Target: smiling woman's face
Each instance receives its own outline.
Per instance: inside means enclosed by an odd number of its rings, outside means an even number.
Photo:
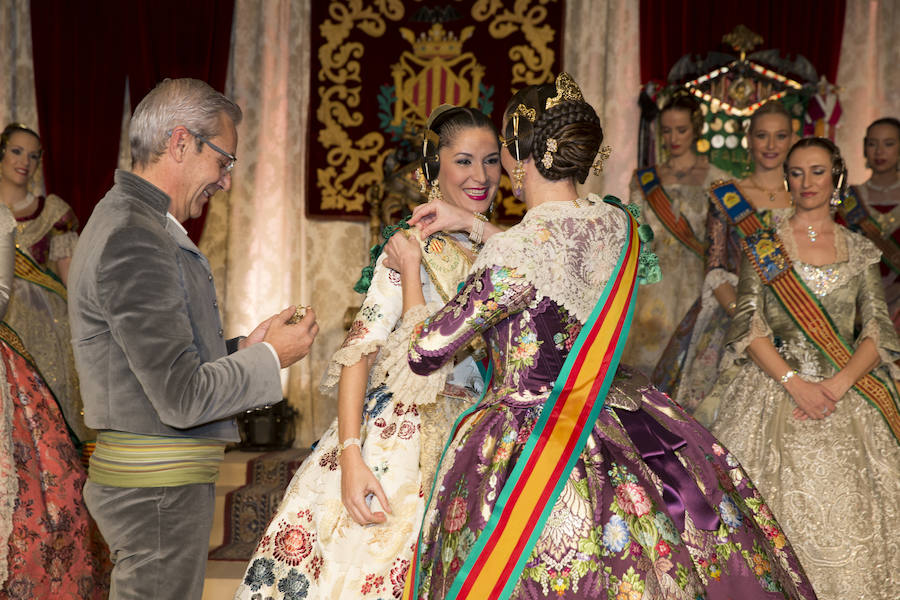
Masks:
[[[455,133],[449,144],[442,147],[439,152],[440,166],[438,177],[443,200],[468,211],[482,213],[487,210],[498,189],[501,172],[499,146],[497,136],[490,129],[482,127],[468,127]]]
[[[41,155],[41,145],[39,140],[29,133],[22,131],[16,131],[9,136],[0,166],[0,174],[3,178],[20,186],[25,186],[34,174],[39,166]]]

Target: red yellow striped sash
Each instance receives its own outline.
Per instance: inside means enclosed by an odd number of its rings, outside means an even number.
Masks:
[[[742,248],[762,280],[772,291],[797,326],[830,362],[840,369],[848,363],[853,353],[852,347],[843,339],[826,310],[793,268],[792,263],[775,231],[764,227],[755,210],[736,224],[742,239]],[[898,441],[900,441],[900,412],[897,389],[892,379],[885,380],[870,372],[857,381],[853,387],[880,412]]]
[[[65,300],[67,299],[67,292],[65,286],[53,273],[37,264],[33,259],[17,248],[15,258],[14,274],[15,276],[40,286],[58,295]]]
[[[858,192],[851,186],[838,208],[838,212],[851,229],[864,235],[882,251],[882,260],[893,272],[900,273],[900,247],[890,234],[886,235],[876,219],[872,217],[869,210],[860,202]]]
[[[463,566],[445,597],[491,599],[509,597],[578,458],[603,407],[609,388],[618,366],[630,326],[638,274],[640,247],[637,222],[619,203],[606,200],[629,214],[629,236],[614,274],[575,343],[548,398],[538,421],[499,496],[485,529],[480,533]],[[403,599],[411,600],[419,586],[419,553],[417,548],[408,575]]]
[[[661,183],[654,167],[637,170],[635,175],[642,192],[648,204],[668,231],[686,247],[703,260],[706,246],[705,242],[700,241],[682,214],[677,219],[672,211],[672,202]]]

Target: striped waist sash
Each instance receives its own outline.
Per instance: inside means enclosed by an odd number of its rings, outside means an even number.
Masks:
[[[98,484],[117,487],[167,487],[200,483],[214,483],[218,476],[219,467],[224,457],[225,442],[206,439],[148,435],[111,431],[101,431],[98,435],[95,449],[90,459],[89,479]]]

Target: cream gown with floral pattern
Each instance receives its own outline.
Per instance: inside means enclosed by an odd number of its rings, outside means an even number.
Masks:
[[[322,387],[330,387],[337,383],[343,366],[354,364],[371,352],[380,352],[370,373],[361,431],[363,458],[380,482],[393,510],[385,523],[362,526],[353,521],[342,503],[337,419],[333,422],[294,476],[278,510],[257,547],[235,597],[246,600],[322,598],[355,600],[399,598],[424,510],[423,486],[429,488],[441,449],[456,416],[477,399],[484,384],[473,358],[465,358],[428,378],[411,373],[405,356],[412,327],[446,302],[470,268],[470,243],[464,236],[438,234],[423,241],[422,281],[426,305],[411,309],[401,321],[402,300],[399,274],[383,266],[384,254],[379,258],[364,302],[341,348],[334,353]],[[373,499],[373,510],[380,510],[377,500]]]

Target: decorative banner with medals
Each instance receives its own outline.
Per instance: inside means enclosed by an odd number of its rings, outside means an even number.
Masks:
[[[765,102],[775,100],[781,102],[792,117],[792,129],[800,138],[807,131],[833,135],[840,111],[834,87],[818,75],[812,64],[800,55],[790,59],[782,57],[777,50],[764,50],[748,53],[763,42],[762,38],[742,25],[722,38],[740,55],[736,56],[713,51],[706,57],[683,56],[670,70],[667,83],[651,82],[645,86],[640,102],[642,109],[638,163],[644,167],[660,163],[664,158],[655,122],[660,110],[673,95],[687,93],[699,102],[702,113],[702,132],[696,144],[696,153],[708,156],[711,163],[738,178],[743,178],[751,171],[751,165],[747,150],[747,134],[750,118]]]
[[[560,69],[564,0],[475,0],[448,2],[397,0],[334,0],[312,3],[311,16],[312,55],[307,214],[311,217],[367,219],[384,183],[418,159],[422,127],[432,109],[444,103],[474,107],[488,114],[499,128],[503,109],[514,91],[529,85],[551,82]],[[504,176],[495,206],[500,220],[519,220],[525,207],[509,193],[509,182]],[[403,186],[414,189],[410,168],[401,177]]]

